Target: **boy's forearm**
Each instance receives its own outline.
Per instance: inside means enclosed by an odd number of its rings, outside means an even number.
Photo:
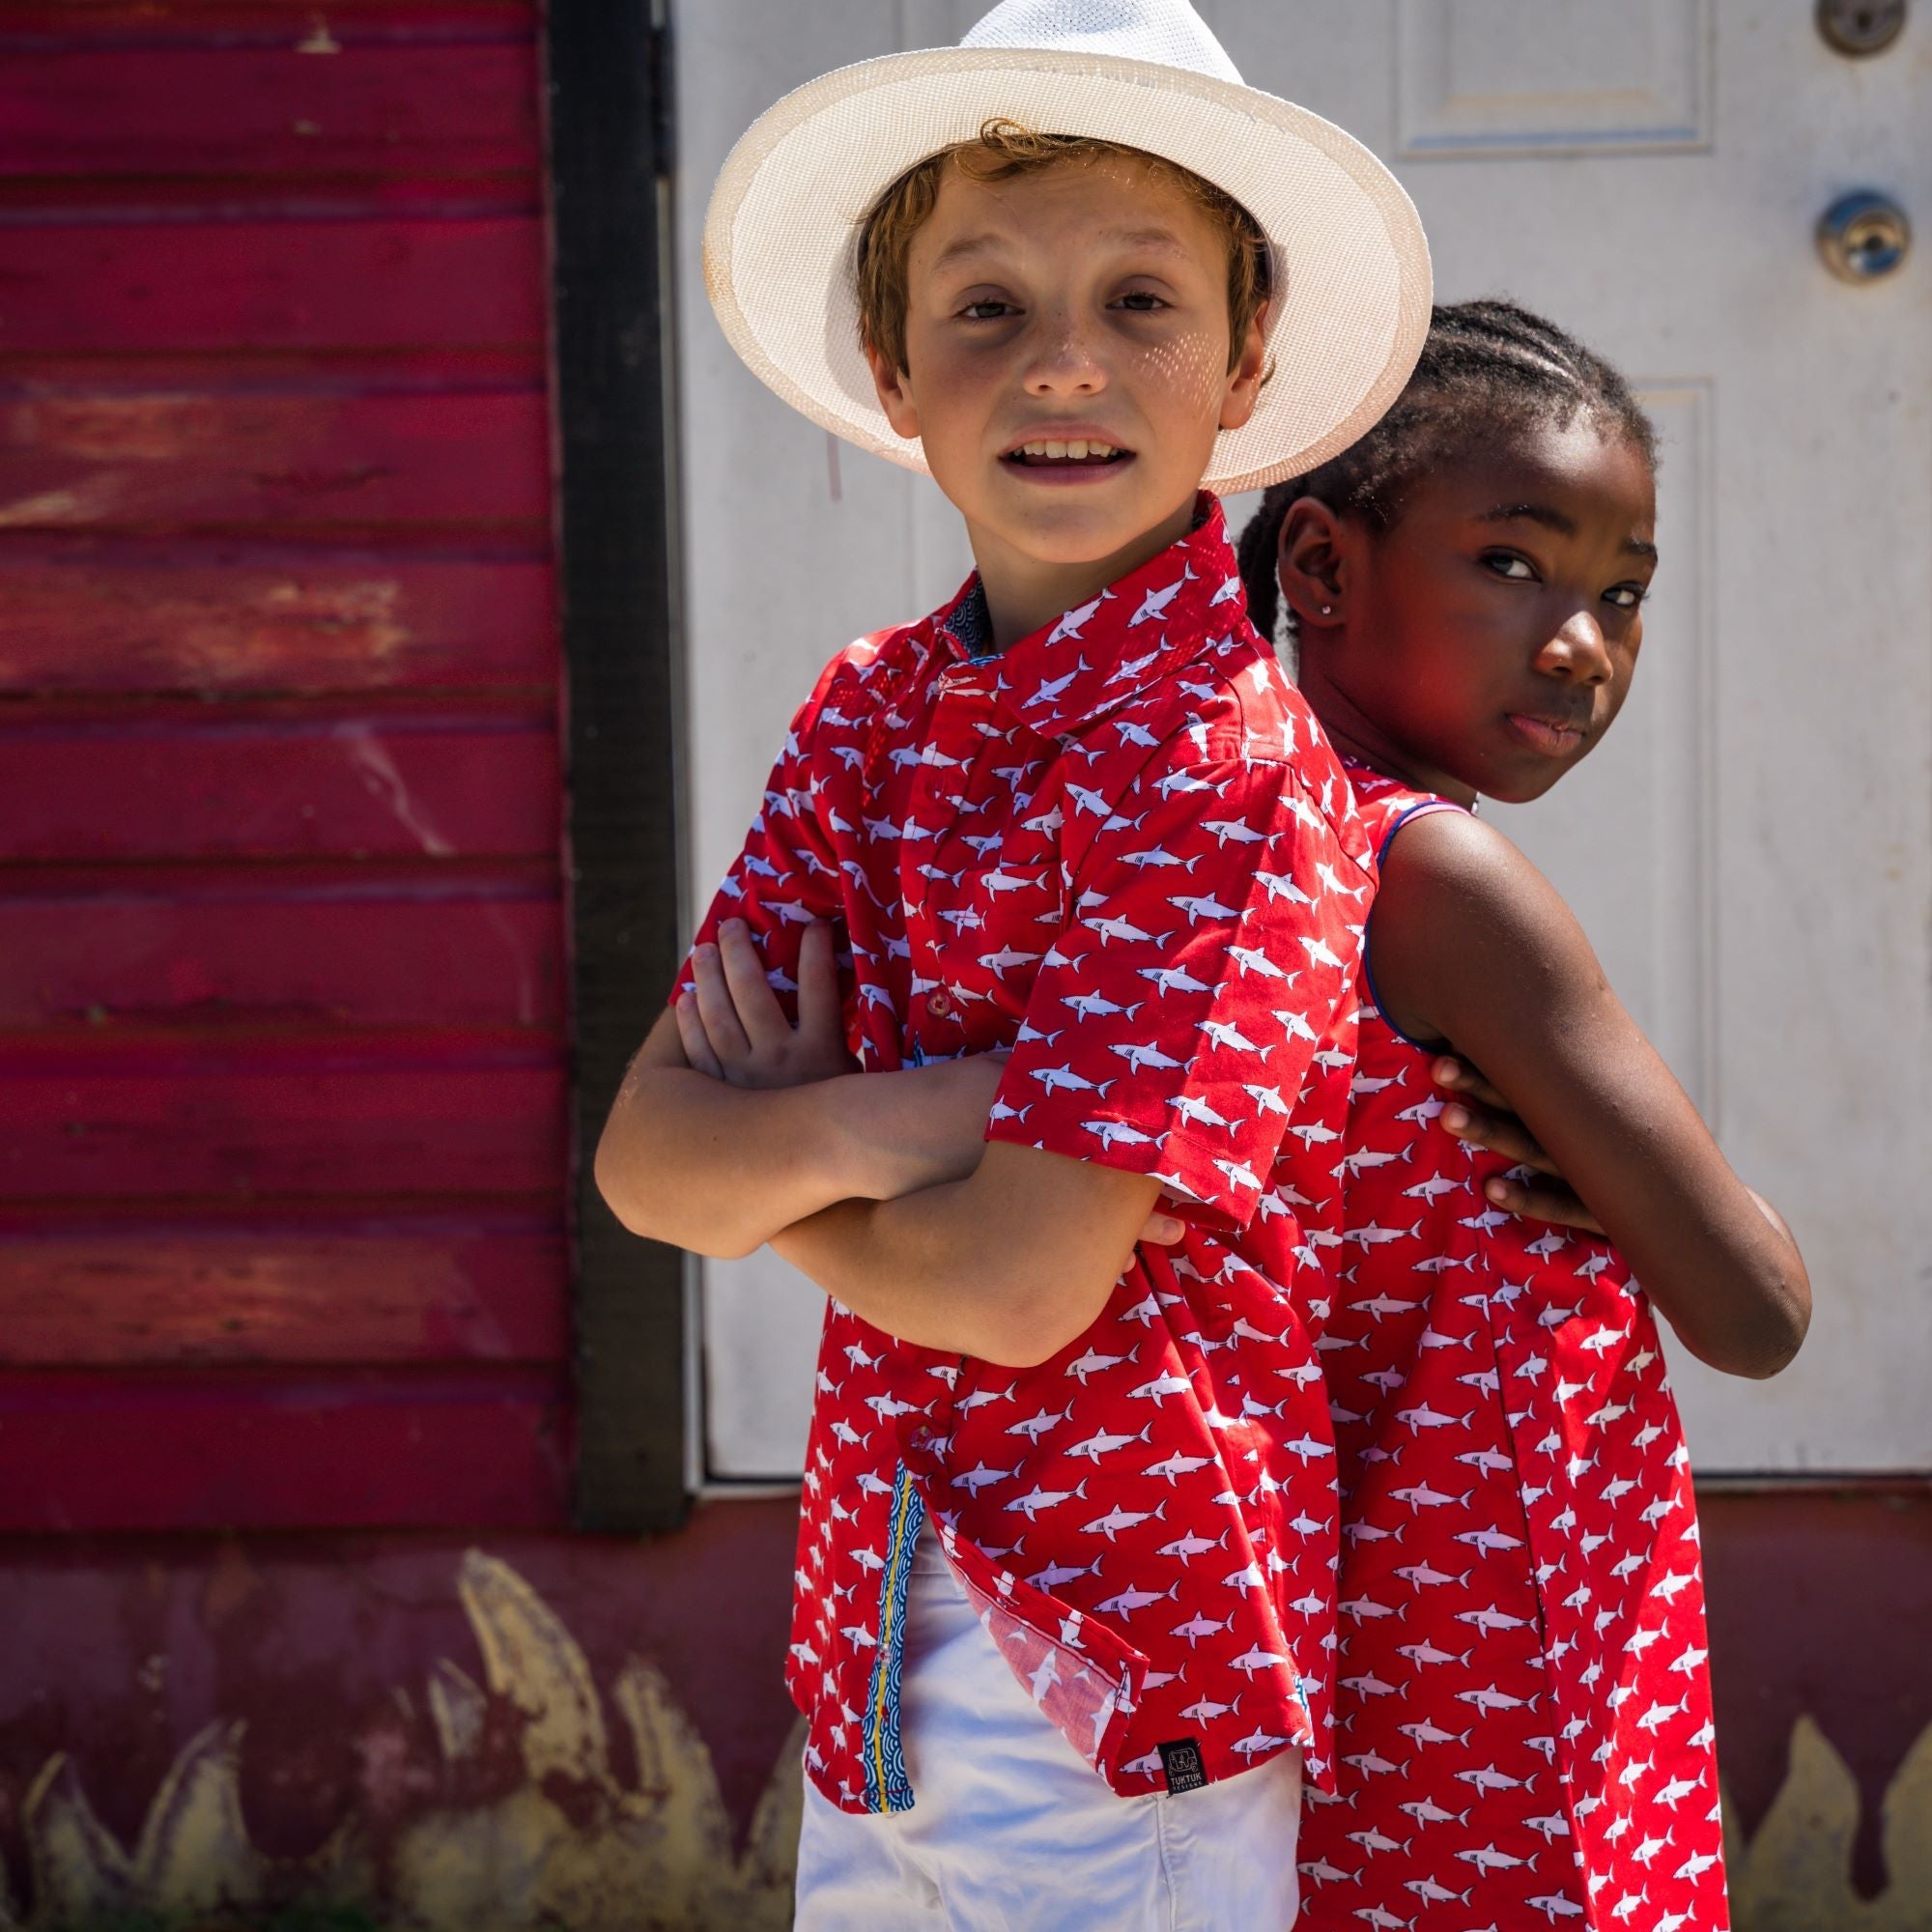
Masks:
[[[595,1175],[608,1202],[635,1233],[724,1258],[749,1253],[782,1230],[840,1201],[885,1199],[964,1178],[974,1170],[983,1149],[984,1121],[998,1083],[998,1063],[985,1059],[892,1073],[858,1073],[789,1088],[753,1089],[731,1086],[679,1065],[650,1064],[639,1055],[612,1110],[598,1150]]]
[[[983,1274],[973,1284],[957,1279],[955,1262],[972,1252],[971,1232],[961,1216],[963,1185],[955,1181],[890,1201],[846,1199],[774,1235],[771,1247],[842,1304],[872,1324],[915,1346],[997,1359],[997,1321],[988,1321],[991,1284]]]
[[[595,1173],[600,1190],[616,1215],[635,1233],[710,1256],[725,1258],[750,1254],[780,1229],[849,1196],[872,1194],[882,1183],[885,1163],[857,1125],[863,1117],[845,1089],[866,1079],[860,1074],[797,1087],[763,1090],[737,1088],[684,1066],[634,1065],[608,1119],[596,1154]]]
[[[1132,1253],[1159,1186],[1150,1179],[995,1143],[970,1178],[887,1200],[846,1200],[772,1237],[772,1247],[855,1314],[905,1342],[1015,1367],[1036,1366],[1075,1339],[1096,1319]]]

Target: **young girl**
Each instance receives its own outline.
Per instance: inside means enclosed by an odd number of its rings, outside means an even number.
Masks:
[[[1654,551],[1653,428],[1616,372],[1548,324],[1502,301],[1438,309],[1421,362],[1398,405],[1362,440],[1312,474],[1273,487],[1241,544],[1253,620],[1266,636],[1284,599],[1303,689],[1346,760],[1379,853],[1380,884],[1368,929],[1343,1240],[1323,1339],[1344,1501],[1334,1797],[1302,1823],[1303,1927],[1575,1927],[1709,1932],[1726,1922],[1696,1523],[1686,1452],[1650,1310],[1661,1309],[1690,1351],[1723,1372],[1768,1377],[1792,1359],[1808,1321],[1809,1284],[1785,1227],[1731,1172],[1688,1099],[1607,987],[1586,939],[1552,888],[1507,839],[1473,816],[1478,793],[1512,802],[1537,798],[1591,750],[1618,713],[1635,665]],[[1435,1092],[1435,1079],[1495,1100],[1500,1087],[1533,1142]],[[1565,1176],[1586,1208],[1567,1209],[1535,1170]],[[1514,1210],[1541,1211],[1610,1238],[1536,1225]]]

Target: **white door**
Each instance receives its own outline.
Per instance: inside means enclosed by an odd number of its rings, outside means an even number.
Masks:
[[[1705,1472],[1932,1469],[1932,19],[1917,17],[1889,51],[1859,61],[1831,50],[1798,0],[1197,0],[1245,75],[1343,124],[1393,164],[1423,213],[1444,300],[1503,292],[1548,313],[1623,367],[1646,393],[1664,434],[1658,584],[1634,698],[1605,749],[1543,805],[1499,816],[1572,898],[1620,990],[1704,1107],[1739,1170],[1785,1208],[1811,1262],[1818,1314],[1801,1363],[1771,1385],[1723,1382],[1687,1364],[1679,1377],[1695,1460]],[[929,609],[968,567],[953,521],[927,484],[835,445],[769,395],[731,357],[704,305],[695,245],[711,179],[737,132],[788,87],[848,59],[955,40],[981,9],[939,0],[691,0],[679,10],[681,314],[690,769],[697,900],[728,863],[790,709],[825,658],[852,634]],[[706,1271],[702,1331],[706,1463],[720,1479],[796,1472],[809,1407],[817,1297],[766,1257]],[[1813,243],[1822,211],[1855,188],[1882,189],[1928,232],[1917,256],[1862,286],[1833,278]]]

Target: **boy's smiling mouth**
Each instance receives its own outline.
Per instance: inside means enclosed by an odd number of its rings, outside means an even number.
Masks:
[[[1117,469],[1133,460],[1133,453],[1105,433],[1071,425],[1041,428],[1011,443],[1001,455],[1002,464],[1037,474],[1094,472]]]

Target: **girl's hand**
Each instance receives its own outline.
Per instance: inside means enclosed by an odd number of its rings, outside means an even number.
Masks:
[[[695,989],[677,1001],[675,1021],[689,1066],[736,1087],[769,1089],[821,1081],[853,1071],[856,1065],[846,1048],[832,927],[814,921],[803,932],[798,966],[798,1024],[794,1028],[784,1015],[745,921],[731,920],[721,923],[716,944],[697,947],[693,958]]]
[[[1435,1082],[1454,1095],[1439,1117],[1440,1127],[1469,1146],[1486,1149],[1548,1178],[1532,1183],[1497,1177],[1486,1183],[1485,1196],[1492,1205],[1524,1218],[1601,1235],[1605,1232],[1512,1108],[1507,1098],[1468,1062],[1448,1056],[1435,1061],[1432,1070]]]
[[[1179,1244],[1185,1233],[1185,1224],[1158,1203],[1150,1214],[1138,1239],[1137,1245],[1170,1247]]]

